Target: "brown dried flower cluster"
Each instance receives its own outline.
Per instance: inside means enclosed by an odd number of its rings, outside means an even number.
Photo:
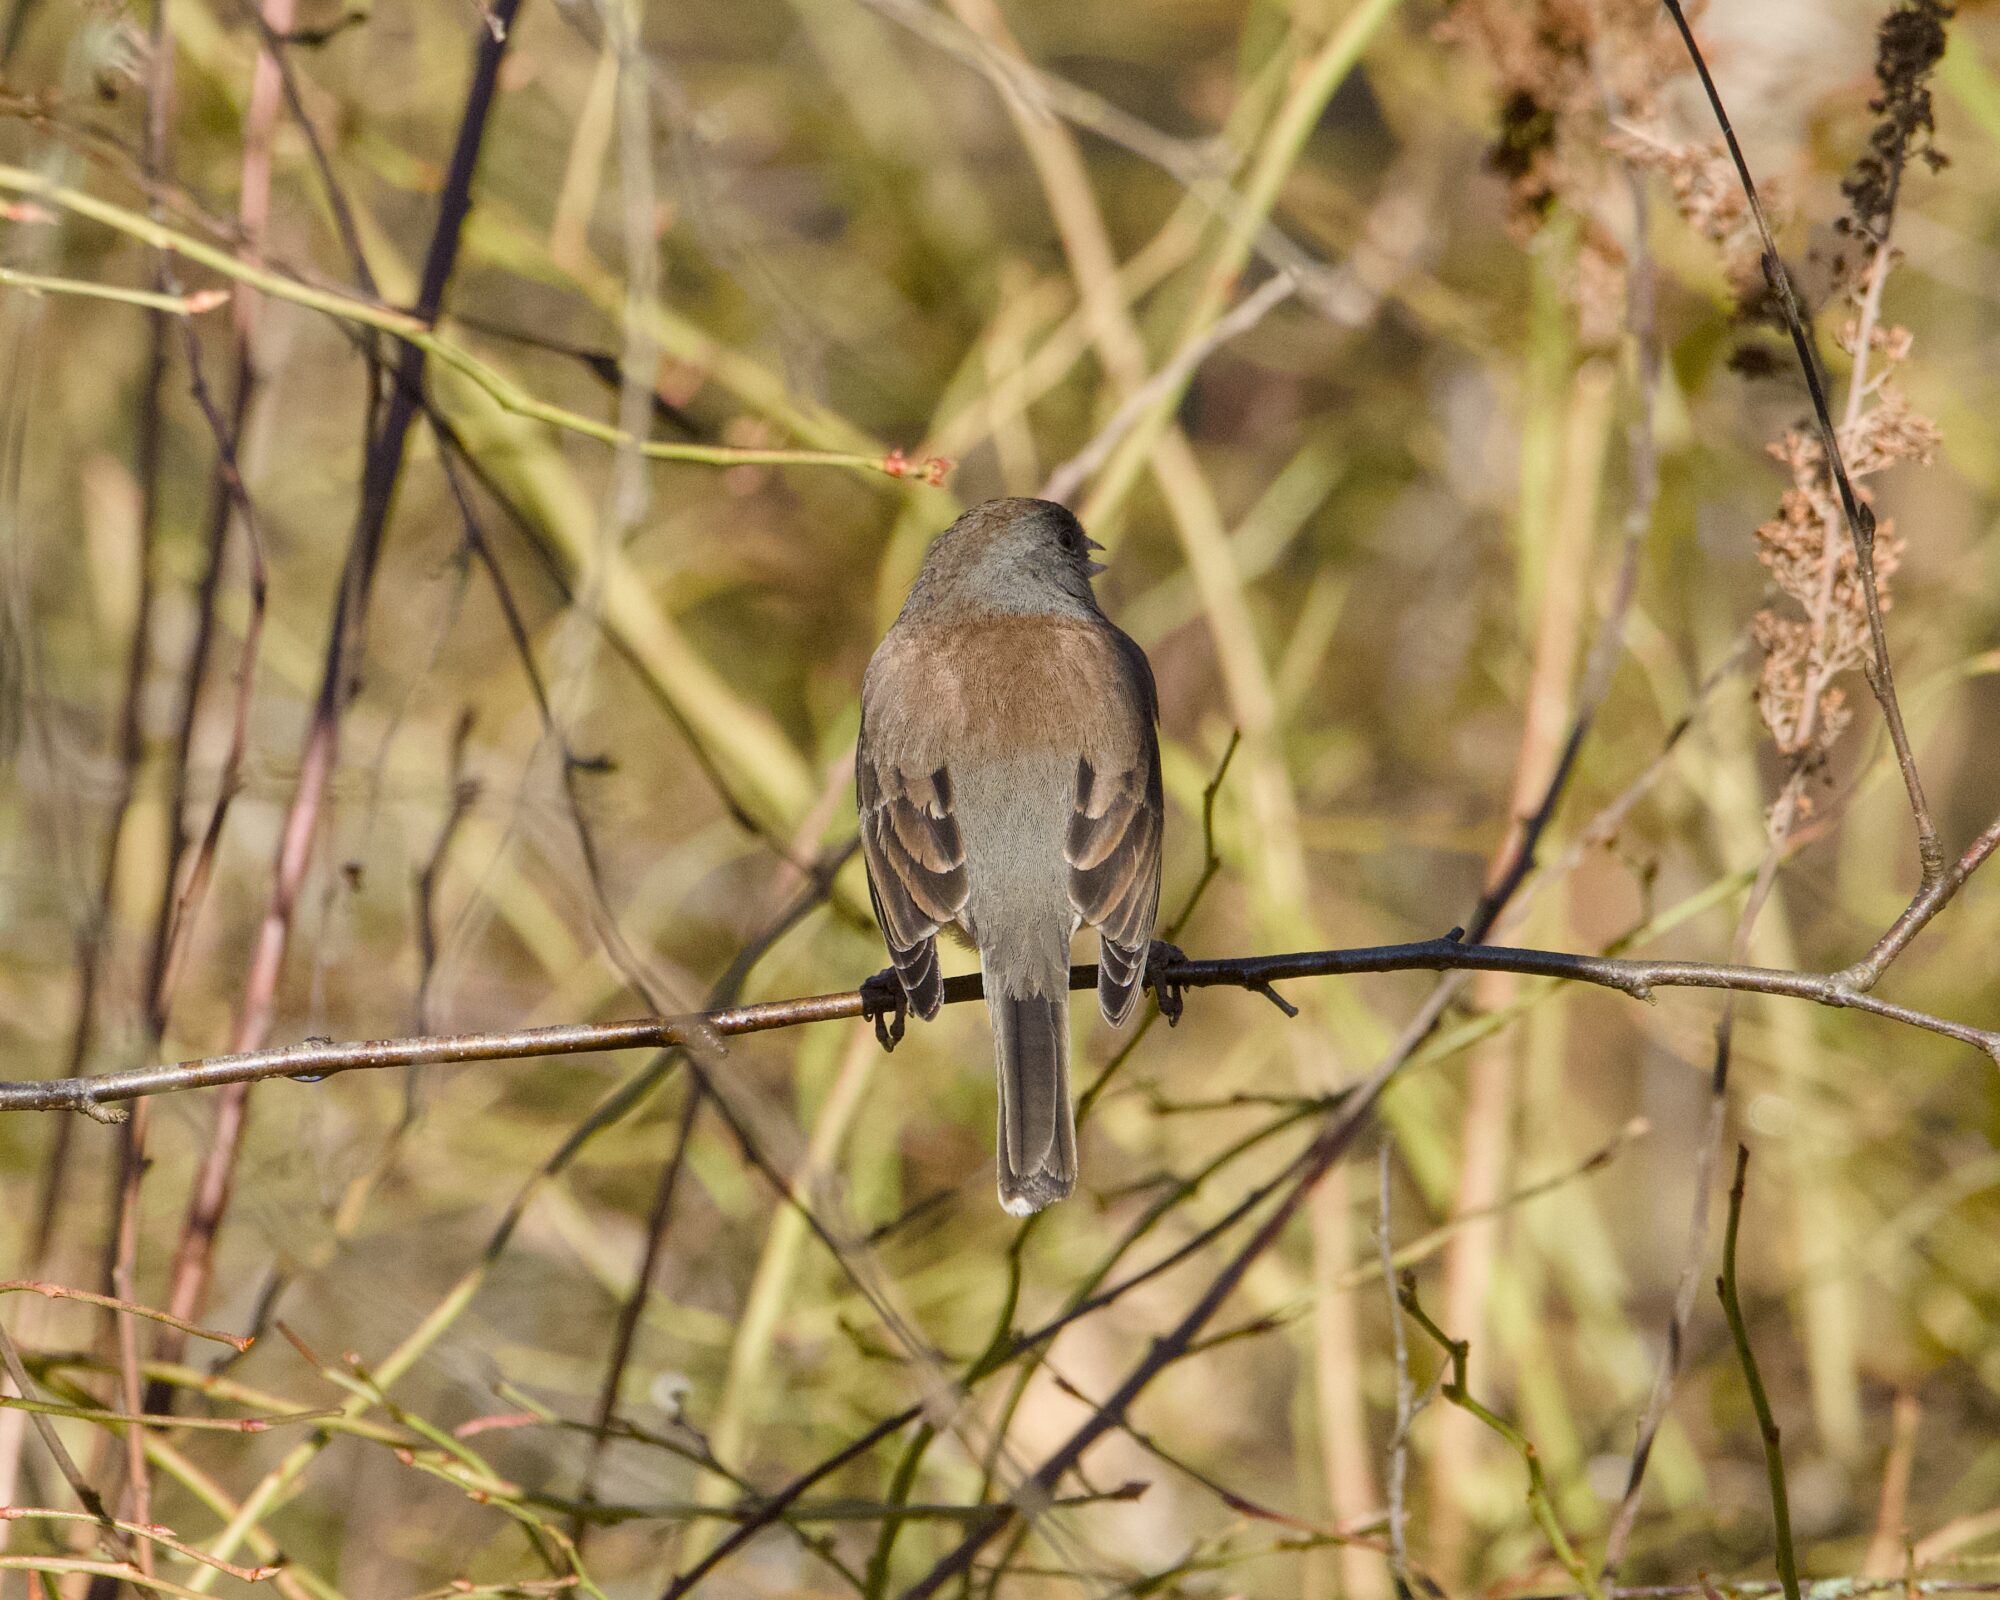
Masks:
[[[1495,74],[1501,99],[1499,130],[1488,161],[1508,182],[1516,219],[1532,226],[1558,198],[1573,205],[1603,184],[1601,145],[1612,107],[1622,116],[1650,117],[1661,83],[1685,69],[1684,59],[1656,0],[1462,0],[1439,26],[1442,37],[1475,53]]]
[[[1841,222],[1842,231],[1877,242],[1887,237],[1904,172],[1910,159],[1920,160],[1934,173],[1947,165],[1947,158],[1935,146],[1930,78],[1946,50],[1948,25],[1956,9],[1942,0],[1907,0],[1886,15],[1878,31],[1876,73],[1879,92],[1869,103],[1878,120],[1871,133],[1869,147],[1842,185],[1851,211]]]
[[[1703,144],[1678,142],[1659,127],[1626,118],[1610,129],[1605,142],[1611,152],[1641,169],[1658,172],[1666,180],[1680,215],[1692,229],[1717,247],[1732,291],[1739,304],[1747,310],[1760,304],[1767,290],[1761,268],[1761,241],[1741,184],[1720,137]],[[1767,212],[1776,226],[1784,210],[1781,196],[1771,183],[1760,184]]]
[[[1662,85],[1686,70],[1685,58],[1656,0],[1460,0],[1438,32],[1491,66],[1500,96],[1499,127],[1488,163],[1507,180],[1511,215],[1518,230],[1534,229],[1558,200],[1583,222],[1572,291],[1584,343],[1600,347],[1615,343],[1624,327],[1626,254],[1631,205],[1616,166],[1604,159],[1614,119],[1652,121]]]
[[[1439,31],[1492,66],[1501,96],[1498,136],[1488,159],[1507,182],[1515,226],[1533,228],[1558,202],[1582,221],[1572,292],[1585,345],[1615,343],[1624,328],[1630,198],[1621,167],[1660,174],[1686,224],[1715,245],[1742,323],[1787,326],[1764,267],[1762,237],[1723,141],[1689,142],[1670,132],[1663,91],[1686,69],[1680,45],[1656,0],[1460,0]],[[1770,450],[1792,475],[1777,516],[1757,531],[1759,554],[1781,599],[1758,614],[1753,631],[1765,658],[1756,702],[1778,749],[1804,769],[1819,765],[1852,718],[1845,677],[1868,666],[1872,649],[1864,581],[1818,435],[1795,430]],[[1938,440],[1935,425],[1913,410],[1892,376],[1910,352],[1909,334],[1875,324],[1898,185],[1912,157],[1936,168],[1928,79],[1944,48],[1948,0],[1898,0],[1878,32],[1876,129],[1846,186],[1852,212],[1842,231],[1866,246],[1862,272],[1835,271],[1835,282],[1856,307],[1856,324],[1846,334],[1859,390],[1850,400],[1838,443],[1859,497],[1870,499],[1863,481],[1903,462],[1928,462]],[[1872,569],[1883,606],[1902,551],[1894,526],[1884,519],[1876,528]],[[1733,359],[1745,372],[1776,365],[1776,352],[1760,342]],[[1767,187],[1764,211],[1777,224],[1784,207]],[[1810,804],[1799,791],[1794,817]]]
[[[1902,463],[1928,464],[1940,439],[1935,423],[1913,409],[1894,377],[1912,348],[1907,330],[1876,325],[1885,277],[1895,260],[1890,235],[1901,181],[1913,157],[1935,171],[1945,163],[1933,143],[1930,75],[1944,52],[1951,7],[1940,0],[1904,0],[1886,15],[1878,31],[1876,123],[1866,149],[1842,187],[1851,207],[1840,231],[1866,245],[1859,268],[1836,262],[1836,281],[1857,312],[1840,339],[1854,360],[1846,418],[1837,440],[1857,496],[1870,500],[1864,481]],[[1862,572],[1818,440],[1792,432],[1771,451],[1792,473],[1778,516],[1757,530],[1759,553],[1778,591],[1796,604],[1796,612],[1766,607],[1753,621],[1754,634],[1764,657],[1757,694],[1759,711],[1778,749],[1804,769],[1821,764],[1852,716],[1838,678],[1872,663]],[[1889,581],[1901,561],[1902,541],[1886,518],[1876,524],[1872,566],[1881,608],[1890,606]]]
[[[1867,666],[1871,649],[1861,574],[1818,438],[1794,429],[1769,451],[1789,469],[1793,483],[1783,496],[1778,516],[1757,529],[1759,555],[1778,591],[1795,603],[1796,610],[1767,606],[1753,619],[1753,635],[1764,657],[1755,701],[1779,752],[1803,764],[1820,763],[1848,725],[1852,712],[1840,678]],[[1907,331],[1877,328],[1868,342],[1877,368],[1852,423],[1841,431],[1840,445],[1859,498],[1872,500],[1863,480],[1906,462],[1928,464],[1940,439],[1935,423],[1913,409],[1892,375],[1911,350]],[[1883,610],[1891,605],[1890,580],[1900,564],[1903,542],[1890,519],[1876,524],[1873,566]],[[1846,341],[1852,347],[1859,334],[1850,327]]]

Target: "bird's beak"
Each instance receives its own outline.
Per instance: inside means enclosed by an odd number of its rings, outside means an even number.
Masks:
[[[1087,560],[1083,564],[1086,574],[1093,577],[1101,574],[1108,569],[1105,563]],[[1106,547],[1086,534],[1083,539],[1083,548],[1087,551],[1101,551]]]

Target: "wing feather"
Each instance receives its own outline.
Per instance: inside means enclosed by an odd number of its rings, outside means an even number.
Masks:
[[[952,791],[947,772],[913,773],[872,760],[864,737],[857,753],[857,787],[861,839],[873,906],[895,968],[913,1009],[922,1019],[934,1016],[942,1002],[942,982],[935,946],[935,933],[960,915],[968,893],[965,848],[951,807]]]
[[[1117,683],[1109,687],[1128,691],[1140,735],[1115,753],[1079,759],[1073,809],[1065,840],[1070,902],[1082,922],[1099,930],[1099,998],[1101,1012],[1115,1025],[1128,1019],[1141,989],[1158,908],[1164,816],[1164,799],[1156,733],[1156,698],[1150,671],[1139,647],[1118,633]]]

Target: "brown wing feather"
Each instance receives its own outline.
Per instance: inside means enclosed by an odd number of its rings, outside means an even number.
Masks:
[[[1066,840],[1070,902],[1084,923],[1096,927],[1100,933],[1099,1004],[1106,1019],[1117,1025],[1128,1018],[1143,982],[1144,968],[1156,918],[1160,883],[1164,804],[1157,749],[1149,726],[1135,765],[1109,775],[1096,770],[1087,757],[1079,762],[1076,801]]]
[[[942,1003],[942,983],[935,947],[936,931],[955,920],[964,907],[968,886],[963,840],[951,809],[952,791],[948,774],[941,768],[927,774],[910,773],[894,766],[879,766],[870,758],[865,738],[856,760],[861,839],[874,909],[895,967],[914,1011],[928,1020]]]

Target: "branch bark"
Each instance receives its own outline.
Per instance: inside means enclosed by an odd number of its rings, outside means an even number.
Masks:
[[[75,1110],[100,1120],[118,1120],[115,1104],[156,1095],[286,1077],[310,1083],[341,1072],[422,1065],[508,1060],[594,1052],[711,1043],[725,1038],[865,1015],[859,990],[746,1004],[683,1016],[352,1042],[321,1040],[80,1078],[0,1082],[0,1111]],[[1696,961],[1619,959],[1569,952],[1464,943],[1456,935],[1409,943],[1205,960],[1165,959],[1153,974],[1169,990],[1236,987],[1276,998],[1273,984],[1300,979],[1410,971],[1499,971],[1591,984],[1648,1001],[1662,988],[1685,988],[1760,994],[1864,1012],[1974,1046],[2000,1064],[2000,1030],[1986,1030],[1876,998],[1853,986],[1845,975]],[[955,1005],[984,997],[981,977],[975,972],[946,979],[944,1002]],[[1095,989],[1098,968],[1086,963],[1071,967],[1071,991]]]

